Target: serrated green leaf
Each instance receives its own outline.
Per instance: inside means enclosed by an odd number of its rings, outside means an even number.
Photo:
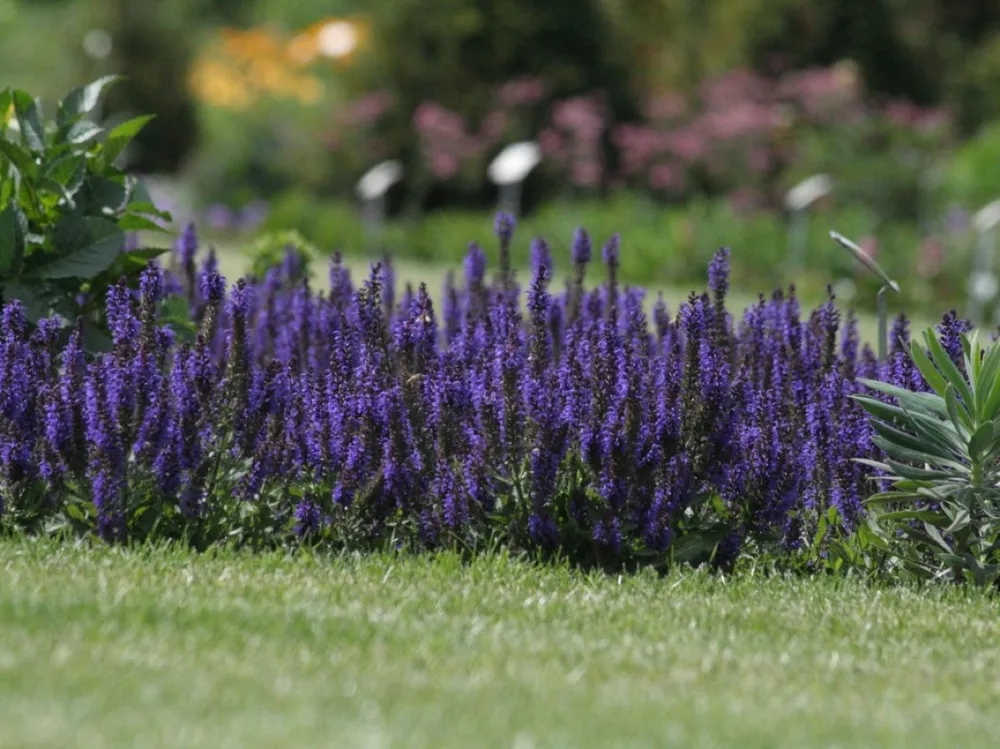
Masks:
[[[86,157],[78,154],[66,154],[53,161],[45,167],[43,175],[56,181],[65,187],[66,191],[73,195],[80,189],[86,176]]]
[[[0,278],[9,277],[18,273],[27,247],[27,220],[16,201],[12,200],[0,212]]]
[[[169,233],[168,229],[162,225],[143,215],[127,213],[118,222],[119,227],[126,231],[147,231],[165,233]]]
[[[100,97],[105,89],[123,78],[119,75],[107,75],[88,84],[73,88],[59,104],[57,119],[58,125],[62,127],[71,122],[76,118],[92,111],[99,101]]]
[[[149,262],[163,255],[168,250],[161,248],[143,248],[125,252],[120,252],[111,264],[98,276],[94,280],[94,284],[98,287],[107,286],[113,284],[122,277],[133,278],[148,266]]]
[[[954,386],[974,418],[978,417],[975,406],[975,397],[967,381],[957,368],[942,346],[934,330],[929,328],[924,334],[924,339],[931,354],[933,361],[944,376]]]
[[[104,144],[103,155],[104,163],[109,166],[113,164],[129,144],[148,122],[155,118],[155,115],[143,115],[129,120],[117,126],[110,131]]]
[[[64,184],[47,176],[42,176],[36,180],[36,184],[39,191],[59,196],[65,202],[69,209],[75,208],[75,202],[73,196]]]
[[[2,295],[5,300],[14,299],[21,300],[26,320],[33,325],[50,314],[50,304],[46,299],[41,286],[13,281],[2,286]]]
[[[0,138],[0,153],[12,163],[22,175],[30,178],[37,174],[37,166],[33,158],[29,152],[15,143],[6,139]]]
[[[65,141],[75,145],[79,145],[94,139],[103,132],[103,128],[88,120],[78,120],[69,127],[65,135]]]
[[[90,215],[104,216],[108,215],[105,209],[110,210],[116,216],[126,202],[126,188],[122,183],[114,179],[93,176],[86,179],[80,191],[80,196],[77,200],[82,206],[81,210]]]
[[[45,147],[45,132],[40,107],[37,101],[24,91],[15,90],[12,94],[16,114],[21,132],[22,141],[27,148],[32,151],[43,151]]]
[[[46,279],[77,278],[90,280],[109,267],[119,255],[125,239],[125,233],[113,222],[104,218],[69,215],[62,218],[54,229],[53,238],[59,258],[33,271],[31,276]]]

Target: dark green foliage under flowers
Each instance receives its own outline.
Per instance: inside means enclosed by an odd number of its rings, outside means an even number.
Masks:
[[[856,396],[871,416],[871,423],[877,435],[873,441],[886,455],[881,461],[865,461],[885,474],[878,479],[892,482],[891,489],[872,496],[867,503],[874,508],[868,519],[896,564],[919,577],[973,582],[979,586],[995,585],[1000,578],[1000,343],[994,341],[984,351],[977,340],[961,335],[961,351],[947,351],[933,329],[923,333],[924,347],[915,342],[908,352],[931,392],[910,392],[885,383],[866,381],[866,385],[896,400],[897,406],[869,396]]]
[[[123,277],[134,282],[149,260],[163,251],[132,248],[125,252],[127,231],[159,229],[158,220],[170,220],[170,215],[157,209],[142,184],[115,165],[119,157],[150,118],[143,115],[106,130],[86,116],[95,109],[104,90],[119,80],[117,76],[108,76],[74,89],[59,103],[54,121],[46,118],[41,103],[22,90],[0,90],[0,300],[20,299],[29,326],[54,313],[66,320],[82,319],[87,325],[86,348],[106,348],[103,315],[106,288]]]

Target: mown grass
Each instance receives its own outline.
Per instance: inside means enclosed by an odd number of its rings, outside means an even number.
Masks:
[[[434,747],[874,747],[993,747],[1000,710],[1000,624],[996,600],[957,590],[882,589],[836,579],[719,578],[692,572],[615,577],[517,561],[497,553],[464,564],[453,555],[326,558],[220,552],[199,556],[180,550],[120,550],[9,540],[0,546],[0,747]]]

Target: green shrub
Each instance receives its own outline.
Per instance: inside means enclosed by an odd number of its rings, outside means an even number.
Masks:
[[[862,380],[864,384],[897,400],[897,406],[869,396],[855,396],[869,413],[876,436],[873,441],[887,456],[883,462],[863,461],[886,473],[884,479],[893,483],[891,489],[871,496],[867,504],[877,510],[870,516],[886,547],[895,552],[899,565],[919,577],[972,582],[981,586],[994,586],[1000,579],[1000,342],[993,342],[984,352],[978,341],[962,335],[962,371],[931,328],[923,336],[927,351],[916,342],[910,348],[910,356],[933,392],[910,392],[884,383]]]
[[[308,277],[311,262],[320,255],[316,247],[303,238],[299,232],[292,230],[266,233],[259,236],[249,247],[248,253],[252,259],[251,274],[257,278],[263,278],[271,268],[279,268],[291,252],[296,263],[295,272],[289,274],[292,280],[296,280],[300,277]]]
[[[21,300],[30,324],[54,312],[71,321],[79,316],[98,323],[89,339],[92,346],[101,347],[102,313],[106,288],[123,276],[134,281],[149,260],[163,251],[139,249],[123,253],[127,231],[160,229],[153,219],[170,220],[170,215],[156,209],[142,184],[128,176],[115,165],[122,152],[150,118],[142,116],[122,123],[107,132],[84,116],[95,107],[102,92],[118,78],[110,76],[73,90],[60,102],[55,121],[46,121],[39,102],[22,90],[0,91],[0,302],[12,298]],[[6,114],[13,107],[14,121],[8,123]],[[77,296],[86,292],[86,300],[81,307]]]

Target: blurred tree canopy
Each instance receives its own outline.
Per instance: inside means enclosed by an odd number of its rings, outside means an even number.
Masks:
[[[853,59],[872,94],[949,106],[966,134],[1000,113],[1000,2],[993,0],[545,0],[301,0],[297,3],[251,0],[31,0],[36,8],[86,4],[113,35],[114,45],[109,65],[130,77],[108,104],[121,112],[153,111],[160,117],[142,135],[139,166],[145,169],[174,169],[197,143],[197,111],[185,86],[192,54],[204,32],[218,25],[246,26],[266,21],[292,31],[331,15],[358,15],[368,20],[372,36],[346,74],[347,84],[355,90],[389,89],[400,106],[393,139],[412,151],[407,139],[408,118],[421,102],[432,99],[474,120],[488,110],[495,86],[524,75],[546,78],[551,98],[601,91],[614,120],[631,120],[645,93],[668,89],[695,92],[700,79],[744,64],[762,72],[832,63],[845,58]],[[79,46],[78,37],[64,41]]]

